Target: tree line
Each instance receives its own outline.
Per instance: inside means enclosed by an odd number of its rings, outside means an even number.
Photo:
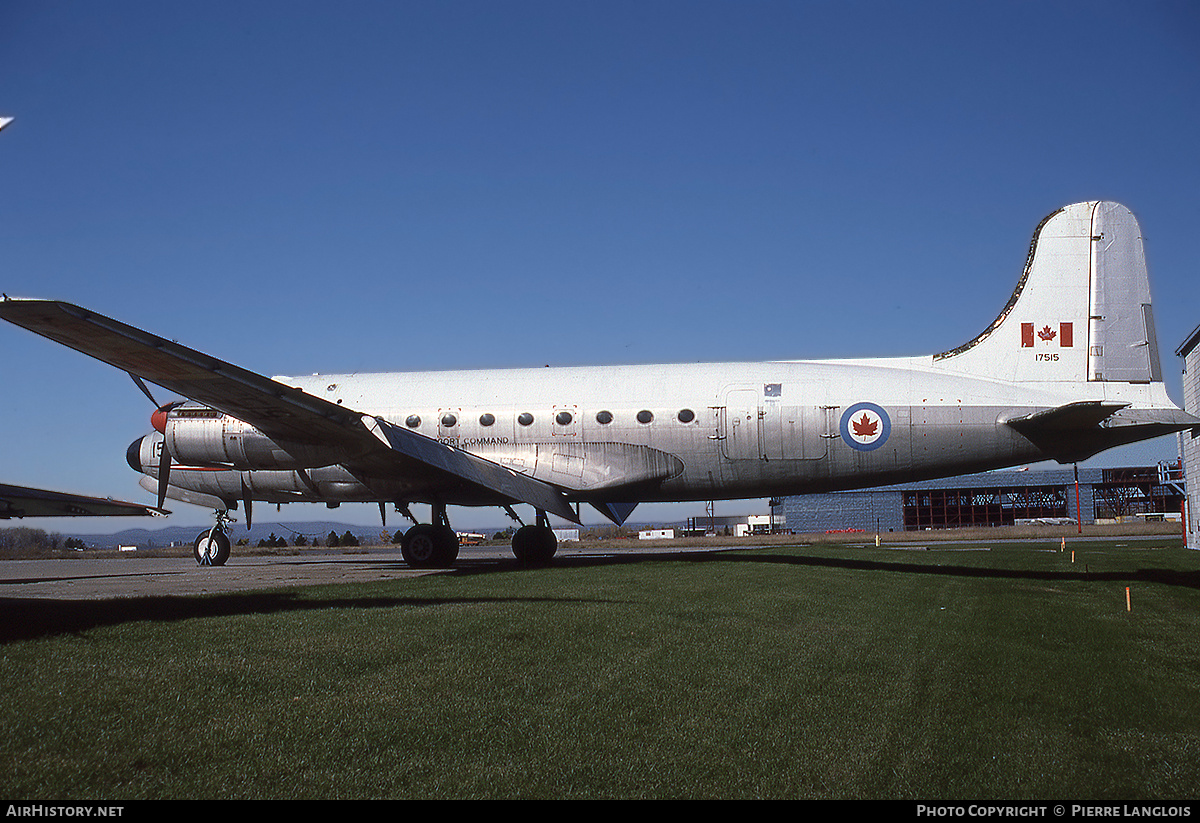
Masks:
[[[51,554],[66,549],[80,549],[84,547],[82,541],[72,537],[65,537],[57,533],[49,533],[41,529],[25,527],[0,528],[0,556],[7,555]]]
[[[310,542],[308,537],[301,533],[296,533],[289,544],[288,538],[277,536],[273,532],[266,538],[260,539],[256,545],[260,548],[281,548],[290,546],[301,547],[311,546],[316,547],[324,546],[329,547],[351,547],[360,545],[359,538],[347,529],[343,535],[339,535],[332,529],[324,538],[314,537]],[[244,538],[238,541],[238,545],[244,546],[249,544],[249,540]],[[381,537],[385,537],[384,542],[392,542],[392,537],[385,532]]]

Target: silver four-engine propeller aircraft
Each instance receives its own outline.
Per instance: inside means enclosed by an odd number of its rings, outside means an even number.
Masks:
[[[394,506],[414,521],[400,544],[406,561],[416,567],[448,567],[457,560],[458,540],[446,516],[446,506],[502,506],[515,520],[514,503],[533,506],[537,520],[515,532],[513,552],[526,561],[546,561],[557,549],[547,514],[578,523],[581,503],[621,525],[639,502],[743,499],[882,485],[999,468],[1048,459],[1074,463],[1107,449],[1200,425],[1171,401],[1163,384],[1140,227],[1130,210],[1113,202],[1086,202],[1068,206],[1046,217],[1035,231],[1025,267],[1011,298],[995,321],[965,345],[931,356],[878,359],[330,375],[267,378],[68,303],[4,298],[0,317],[128,372],[149,396],[144,380],[189,399],[160,406],[152,417],[154,431],[129,446],[128,461],[162,505],[167,497],[214,508],[217,524],[196,539],[197,561],[221,565],[229,556],[228,511],[264,502],[372,502]],[[408,506],[429,503],[432,523],[418,524]]]

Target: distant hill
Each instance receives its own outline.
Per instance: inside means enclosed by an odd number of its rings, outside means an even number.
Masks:
[[[404,525],[387,528],[345,524],[331,521],[314,521],[289,523],[274,522],[256,523],[248,531],[243,525],[233,524],[228,531],[233,543],[247,538],[252,546],[273,534],[286,539],[292,545],[297,534],[303,534],[311,545],[313,538],[321,538],[322,544],[331,530],[340,536],[348,530],[364,544],[377,544],[380,540],[381,532],[386,531],[393,536],[397,530],[406,530]],[[176,544],[191,545],[202,530],[203,526],[171,526],[160,529],[131,528],[112,534],[72,534],[90,547],[101,548],[114,548],[118,546],[136,546],[140,548],[164,547]]]

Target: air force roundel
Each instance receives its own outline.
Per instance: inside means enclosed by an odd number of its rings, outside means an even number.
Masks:
[[[842,414],[840,422],[840,434],[844,442],[852,448],[861,451],[872,451],[884,445],[890,435],[891,424],[889,416],[883,408],[872,403],[860,402],[851,406]]]

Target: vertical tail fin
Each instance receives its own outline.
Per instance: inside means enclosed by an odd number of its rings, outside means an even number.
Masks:
[[[1013,382],[1069,382],[1102,381],[1140,383],[1161,381],[1161,369],[1152,316],[1148,277],[1140,228],[1132,212],[1117,203],[1092,201],[1070,205],[1046,217],[1035,231],[1023,274],[1007,305],[992,325],[972,341],[932,358],[939,368]]]

